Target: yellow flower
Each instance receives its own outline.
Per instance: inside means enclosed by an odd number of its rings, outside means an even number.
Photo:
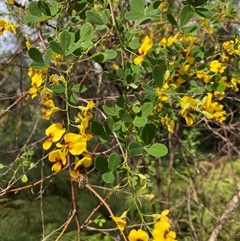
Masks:
[[[178,34],[179,36],[178,32],[176,35],[168,37],[169,38],[163,38],[160,42],[159,44],[160,46],[166,48],[164,47],[169,47],[171,46],[178,41]]]
[[[62,55],[53,53],[52,58],[53,61],[54,59],[54,63],[56,66],[60,66],[61,65],[61,61],[63,61],[63,56]]]
[[[169,210],[164,210],[161,214],[160,219],[154,224],[154,228],[152,232],[152,233],[154,240],[152,241],[177,241],[175,240],[176,236],[176,233],[172,231],[170,231],[170,228],[171,226],[169,222],[169,218],[167,216],[169,212]]]
[[[114,70],[118,70],[119,68],[119,66],[115,63],[113,63],[112,66]]]
[[[13,23],[9,23],[2,19],[0,19],[0,35],[3,35],[4,33],[4,31],[11,31],[15,34],[16,34],[16,30],[18,26],[18,25]]]
[[[56,150],[54,150],[49,153],[49,161],[51,162],[55,162],[55,163],[52,167],[52,171],[58,172],[62,169],[62,165],[65,165],[67,161],[65,156],[66,154],[60,150],[58,149]]]
[[[66,82],[65,78],[61,75],[56,74],[52,74],[49,79],[50,79],[51,82],[55,85],[59,85],[60,83],[61,82],[65,84]]]
[[[28,76],[31,78],[35,75],[36,71],[32,68],[29,68],[28,72]]]
[[[205,74],[204,70],[198,70],[197,72],[197,76],[200,80],[201,79],[205,76]]]
[[[41,95],[43,101],[46,101],[52,98],[53,96],[53,91],[52,90],[47,88],[43,88],[41,91],[40,95]]]
[[[222,63],[221,64],[218,60],[214,60],[210,62],[210,71],[214,72],[215,73],[223,73],[226,68],[226,66],[223,66]]]
[[[26,46],[28,50],[32,47],[32,46],[30,41],[26,41]]]
[[[34,87],[40,87],[42,83],[43,78],[42,80],[42,75],[35,73],[37,74],[34,74],[32,78],[32,83],[30,84]]]
[[[53,142],[56,142],[60,140],[62,136],[65,132],[65,128],[63,128],[61,123],[53,123],[52,125],[47,128],[45,132],[48,137],[48,138],[43,144],[43,148],[44,150],[48,150],[51,146]]]
[[[129,241],[147,241],[149,240],[149,236],[146,232],[141,229],[135,230],[136,229],[132,229],[129,234],[128,237]]]
[[[54,113],[60,110],[59,109],[57,106],[56,108],[54,103],[51,99],[46,101],[43,100],[42,103],[45,107],[46,108],[42,108],[43,118],[44,119],[49,120]]]
[[[231,82],[230,86],[233,90],[234,92],[238,92],[239,91],[238,84],[240,84],[240,78],[233,77],[231,78]]]
[[[14,5],[14,0],[7,0],[7,1],[10,5]]]
[[[222,44],[222,46],[224,49],[225,50],[229,53],[228,54],[232,55],[235,54],[240,54],[240,43],[239,39],[235,38],[234,40],[227,41]]]
[[[197,101],[191,97],[187,96],[185,96],[181,99],[180,103],[181,109],[180,113],[185,119],[188,126],[190,126],[194,123],[195,119],[194,115],[191,113],[193,110],[197,105]]]
[[[73,155],[79,155],[86,151],[87,142],[86,138],[85,138],[81,135],[73,133],[66,133],[64,136],[65,145],[63,145],[59,143],[57,143],[57,147],[62,148],[63,148],[64,151],[68,151]]]
[[[215,119],[221,123],[226,119],[226,111],[223,110],[223,105],[222,105],[217,102],[212,102],[212,93],[207,93],[207,96],[203,98],[202,104],[203,102],[203,104],[201,108],[202,112],[206,117],[208,119]]]
[[[118,229],[122,231],[125,229],[126,223],[126,219],[121,217],[111,216],[110,216],[112,219],[116,224]]]
[[[138,50],[138,51],[140,55],[138,57],[134,58],[134,64],[138,65],[143,61],[144,55],[145,57],[150,49],[151,49],[153,44],[152,39],[148,36],[146,36],[143,41],[141,46]]]
[[[83,153],[82,156],[83,156],[80,160],[77,156],[75,160],[75,165],[74,170],[75,170],[79,167],[81,166],[86,167],[87,167],[91,166],[92,162],[92,158],[90,154],[88,153]]]

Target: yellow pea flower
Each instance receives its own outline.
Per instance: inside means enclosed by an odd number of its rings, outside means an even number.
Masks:
[[[147,233],[141,229],[135,230],[136,229],[132,229],[129,234],[128,237],[129,241],[139,241],[139,240],[143,241],[147,241],[149,240],[149,236],[148,233]]]
[[[142,62],[144,58],[152,47],[153,43],[152,39],[148,36],[146,36],[143,41],[142,44],[138,50],[138,51],[140,55],[138,57],[134,58],[134,64],[138,65]]]
[[[116,224],[118,229],[122,231],[125,229],[126,223],[126,219],[121,217],[111,216],[111,217]]]
[[[58,172],[62,169],[62,165],[66,165],[67,160],[66,159],[65,153],[58,149],[56,150],[54,150],[49,153],[49,161],[51,162],[55,162],[55,163],[52,167],[52,171]]]
[[[197,105],[197,101],[191,97],[187,96],[185,96],[181,99],[180,103],[181,109],[180,113],[185,119],[188,126],[190,126],[194,123],[195,119],[194,115],[191,113],[193,110]]]
[[[79,155],[86,151],[87,141],[87,139],[82,136],[83,135],[72,133],[66,133],[63,138],[65,142],[65,146],[59,143],[58,142],[56,146],[63,149],[65,153],[66,152],[68,151],[73,155]]]
[[[54,123],[48,127],[45,132],[48,137],[48,138],[43,144],[43,148],[44,150],[48,150],[51,146],[53,142],[56,142],[60,140],[62,136],[65,132],[65,128],[63,128],[61,123]]]

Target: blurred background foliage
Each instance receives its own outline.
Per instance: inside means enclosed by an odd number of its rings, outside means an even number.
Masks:
[[[172,136],[165,130],[161,129],[161,138],[169,149],[169,155],[159,159],[152,158],[149,163],[141,164],[141,172],[147,175],[148,188],[142,191],[141,203],[142,213],[158,213],[169,207],[171,211],[171,219],[179,241],[204,241],[209,239],[211,233],[239,186],[240,180],[240,159],[239,155],[240,145],[240,104],[238,91],[233,98],[225,98],[223,103],[231,113],[232,120],[235,124],[233,128],[229,130],[227,122],[220,125],[216,123],[212,124],[208,128],[203,124],[187,127],[181,118],[176,124],[176,130]],[[47,154],[42,151],[42,142],[49,123],[42,120],[40,114],[41,108],[38,99],[23,98],[0,118],[0,189],[1,193],[0,206],[0,240],[7,241],[19,241],[56,240],[61,231],[61,227],[72,213],[70,184],[68,174],[63,172],[50,178],[44,179],[51,174],[51,164],[43,157]],[[0,90],[1,111],[5,110],[19,99],[28,89],[30,85],[30,79],[27,75],[29,60],[26,54],[25,40],[28,36],[19,34],[20,44],[19,51],[14,55],[1,61],[0,79],[1,83]],[[205,36],[197,36],[206,40],[206,46],[213,41],[219,43],[233,38],[240,30],[239,1],[223,1],[206,1],[209,7],[215,4],[215,20],[212,26],[214,32]],[[118,81],[113,82],[104,74],[100,82],[98,69],[92,68],[88,74],[85,83],[90,90],[80,97],[84,99],[101,97],[98,104],[109,102],[124,91]],[[84,228],[81,232],[81,240],[103,240],[107,241],[114,240],[119,235],[105,208],[102,205],[91,220],[92,231]],[[87,190],[79,190],[76,185],[76,200],[77,206],[80,211],[79,219],[81,224],[85,221],[91,211],[99,205],[98,200]],[[240,241],[239,205],[229,219],[225,221],[217,240],[222,241]],[[112,194],[108,201],[113,211],[118,215],[127,209],[132,202],[130,194],[118,192]],[[100,195],[104,197],[110,193],[111,189],[117,182],[112,185],[107,184],[99,179],[101,174],[95,170],[89,171],[90,182]],[[72,81],[77,82],[84,77],[91,64],[83,62],[72,72]],[[14,5],[8,5],[7,9],[12,17],[20,21],[23,15],[22,2],[16,0]],[[60,240],[65,241],[71,241],[78,240],[76,225],[73,221]],[[85,1],[70,1],[64,18],[75,18],[70,14],[76,5],[80,10]],[[117,61],[106,61],[99,69],[115,74],[114,64],[122,65]],[[176,16],[182,1],[167,1],[170,7],[166,9]],[[102,48],[114,48],[117,40],[114,34],[112,39],[105,40],[102,44]],[[132,226],[139,222],[135,211],[129,210],[128,217]],[[113,151],[111,143],[107,143],[99,148],[96,156],[106,151]],[[116,7],[116,12],[128,6],[127,1],[113,1]],[[146,32],[156,31],[156,27],[150,24],[144,26]],[[44,181],[26,189],[18,189],[26,185],[38,182],[42,178]],[[156,199],[150,200],[144,196],[149,193],[154,193]],[[164,36],[166,30],[160,26],[158,34]],[[134,159],[131,164],[137,168],[140,160]],[[101,122],[101,116],[96,111],[95,118]],[[34,26],[36,31],[44,27],[51,28],[42,24],[41,28]],[[112,229],[111,233],[107,231],[98,232],[102,229]],[[96,5],[100,4],[104,1],[94,1]],[[136,179],[136,186],[140,185],[140,180]],[[57,1],[61,4],[66,4],[66,1]],[[4,192],[10,183],[10,188]],[[240,77],[239,69],[237,75]]]

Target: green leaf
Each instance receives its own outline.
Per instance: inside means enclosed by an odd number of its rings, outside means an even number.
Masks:
[[[99,16],[97,12],[93,9],[89,10],[86,11],[86,16],[89,21],[89,22],[100,25],[103,25],[104,23],[100,17]]]
[[[139,106],[134,105],[132,108],[133,112],[135,113],[139,113],[141,110]]]
[[[225,85],[224,84],[219,82],[220,83],[214,83],[213,86],[214,90],[216,90],[218,92],[223,92],[225,89]]]
[[[85,41],[81,43],[80,46],[81,47],[85,50],[92,47],[93,46],[93,42],[91,41]]]
[[[139,117],[137,115],[133,121],[133,125],[137,127],[142,127],[146,124],[148,119],[145,117]]]
[[[149,113],[152,113],[153,109],[153,104],[150,102],[145,102],[141,107],[142,118],[143,117],[147,117],[151,114]]]
[[[28,14],[24,16],[24,21],[28,23],[32,23],[41,22],[41,18],[40,17]]]
[[[44,62],[41,52],[40,53],[39,49],[35,48],[30,48],[28,51],[29,57],[34,61],[37,63],[44,63]]]
[[[146,83],[144,83],[143,82],[142,87],[148,94],[152,95],[156,95],[156,90]]]
[[[51,12],[49,7],[47,3],[43,1],[38,1],[38,6],[42,13],[47,16],[51,16]]]
[[[58,53],[56,54],[64,55],[65,53],[61,46],[60,45],[60,44],[55,41],[51,41],[50,40],[49,45],[53,52]]]
[[[148,154],[149,154],[155,157],[161,157],[165,156],[168,152],[168,150],[166,146],[162,144],[158,143],[156,143],[154,144],[149,147],[144,147],[144,148]]]
[[[154,14],[152,13],[157,13],[154,15],[159,15],[160,11],[159,12],[158,8],[161,3],[162,2],[158,0],[156,1],[155,1],[151,3],[150,4],[148,7],[146,11],[146,15],[148,16]]]
[[[162,88],[163,84],[164,76],[163,71],[160,65],[155,65],[153,69],[153,77],[154,81],[157,86],[157,87]]]
[[[138,49],[141,45],[139,38],[137,38],[133,39],[133,40],[129,42],[128,46],[132,49],[134,50]]]
[[[168,14],[167,13],[167,18],[170,23],[175,27],[178,29],[179,27],[176,21],[173,16],[174,15]]]
[[[199,31],[200,27],[200,26],[195,24],[190,26],[184,27],[183,26],[182,31],[185,33],[197,33]]]
[[[108,135],[112,134],[113,130],[114,122],[112,118],[113,117],[108,117],[104,122],[104,127],[107,134]]]
[[[63,48],[64,54],[65,54],[69,48],[71,48],[74,42],[74,38],[75,38],[73,33],[70,33],[66,30],[62,31],[59,35],[59,40],[61,44],[62,50]]]
[[[195,8],[195,12],[200,16],[207,19],[211,19],[214,15],[212,11],[206,8]]]
[[[102,107],[104,111],[107,115],[114,116],[118,116],[118,111],[113,107],[108,106],[104,105]]]
[[[4,165],[0,163],[0,169],[3,169],[5,166]]]
[[[131,0],[130,3],[131,10],[136,12],[143,13],[144,13],[144,1],[142,0]]]
[[[111,171],[115,171],[117,169],[121,162],[120,157],[117,155],[119,154],[113,153],[109,156],[108,161],[108,166]]]
[[[71,90],[78,93],[82,93],[86,91],[87,89],[87,87],[85,85],[81,84],[76,84],[72,86]]]
[[[132,141],[132,142],[129,143],[128,148],[130,155],[134,156],[141,155],[143,152],[143,147],[140,143]]]
[[[33,1],[29,3],[28,8],[29,11],[33,16],[42,17],[42,12],[39,8],[38,3],[37,1]]]
[[[102,155],[100,155],[96,157],[94,161],[94,166],[95,166],[97,170],[104,172],[108,172],[109,168],[108,170],[108,162],[106,158]]]
[[[141,138],[145,144],[145,145],[149,145],[152,141],[156,133],[157,129],[155,124],[151,123],[147,123],[143,128],[141,134]]]
[[[81,27],[80,32],[80,39],[86,41],[91,41],[93,39],[94,33],[94,26],[93,28],[92,24],[88,23],[86,23]]]
[[[26,174],[23,174],[22,178],[21,176],[21,180],[24,184],[25,183],[28,181],[28,178]]]
[[[51,49],[47,49],[46,56],[45,55],[45,60],[46,66],[49,66],[50,63],[52,58],[52,50]]]
[[[126,12],[125,16],[124,16],[127,20],[132,21],[138,20],[145,17],[146,16],[142,13],[135,12],[133,11],[129,11],[131,12]]]
[[[106,61],[108,59],[108,55],[105,53],[98,52],[98,53],[93,54],[90,58],[96,62],[98,63],[102,63]]]
[[[132,122],[133,121],[132,117],[128,114],[128,112],[123,109],[122,108],[119,112],[119,117],[120,117],[122,121],[127,122]]]
[[[43,63],[32,62],[30,65],[31,68],[36,69],[41,69],[46,68],[45,64]]]
[[[103,181],[107,183],[113,183],[115,179],[115,177],[112,172],[107,172],[103,174],[102,177]]]
[[[54,87],[53,85],[51,89],[54,93],[55,94],[59,94],[60,95],[65,93],[65,86],[63,85],[54,85]]]
[[[102,125],[97,121],[92,121],[90,125],[90,129],[92,133],[92,134],[101,136],[105,136],[106,134],[104,129]]]
[[[68,102],[70,105],[77,106],[78,102],[78,99],[75,93],[71,91],[70,92],[68,98]]]
[[[194,14],[194,12],[192,8],[192,7],[189,6],[191,5],[187,5],[183,7],[180,13],[180,26],[182,27],[184,26],[190,21]]]
[[[108,59],[111,59],[109,60],[114,59],[117,57],[117,51],[108,49],[104,51],[106,52],[105,53],[108,55]]]

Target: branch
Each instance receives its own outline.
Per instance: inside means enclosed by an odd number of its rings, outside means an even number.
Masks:
[[[234,211],[238,206],[240,201],[240,187],[239,187],[236,193],[233,197],[229,202],[225,210],[220,218],[219,222],[216,226],[212,232],[212,233],[208,241],[216,241],[219,234],[224,224],[231,216]]]

